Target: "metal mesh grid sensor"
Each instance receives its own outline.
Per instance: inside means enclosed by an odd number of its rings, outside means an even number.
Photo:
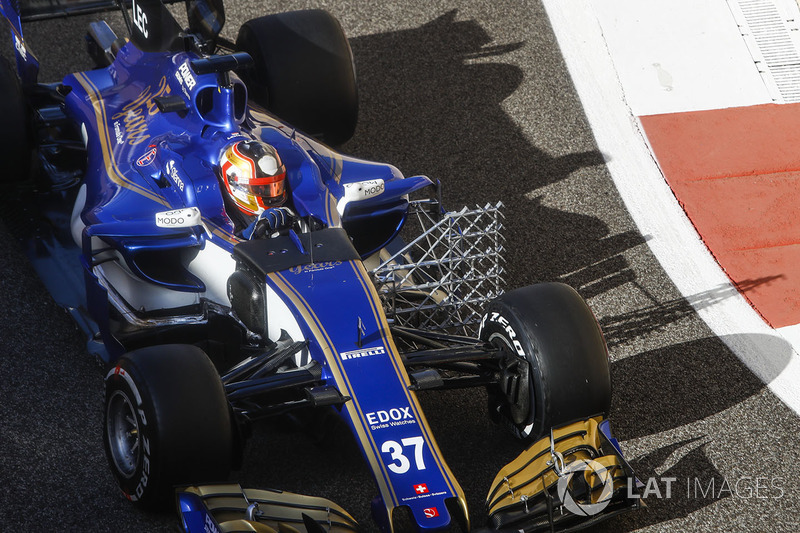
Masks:
[[[503,292],[503,264],[504,239],[501,233],[503,226],[502,203],[471,209],[466,207],[456,212],[441,213],[438,202],[424,201],[410,202],[406,233],[412,232],[414,236],[404,239],[407,244],[394,250],[384,249],[381,253],[379,266],[369,271],[381,297],[387,317],[396,325],[453,334],[474,335],[482,317],[485,304]]]

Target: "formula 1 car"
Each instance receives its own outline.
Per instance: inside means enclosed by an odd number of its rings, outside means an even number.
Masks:
[[[571,531],[640,505],[634,476],[606,422],[611,392],[607,349],[596,319],[582,298],[565,284],[544,283],[502,292],[502,205],[448,212],[441,207],[438,184],[423,176],[405,177],[395,167],[342,155],[328,147],[349,139],[357,122],[357,89],[352,54],[339,23],[319,9],[264,16],[242,25],[235,43],[219,37],[225,18],[221,0],[187,0],[188,29],[182,29],[162,0],[133,0],[129,6],[109,0],[0,0],[0,11],[10,24],[17,69],[0,62],[0,148],[5,186],[26,183],[49,230],[36,236],[32,260],[59,304],[67,308],[88,335],[88,349],[106,366],[104,442],[110,467],[126,498],[146,507],[176,500],[185,531],[354,531],[359,527],[346,511],[328,500],[225,483],[232,469],[242,467],[242,448],[255,421],[304,410],[326,410],[346,422],[373,474],[379,495],[372,503],[373,518],[382,531],[470,529],[464,493],[441,454],[416,395],[417,391],[477,387],[488,390],[490,416],[531,446],[497,475],[487,499],[488,529],[523,531]],[[115,9],[121,9],[129,36],[119,38],[105,22],[92,22],[86,41],[97,68],[68,75],[59,84],[38,83],[38,61],[23,36],[21,21]],[[280,204],[261,205],[267,190],[275,192]],[[258,158],[243,151],[260,149]]]

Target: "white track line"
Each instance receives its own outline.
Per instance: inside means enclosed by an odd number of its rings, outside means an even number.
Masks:
[[[542,0],[600,150],[606,155],[608,169],[627,208],[642,234],[648,238],[648,245],[678,289],[709,327],[783,402],[800,415],[800,355],[776,331],[768,326],[735,289],[706,248],[667,185],[651,153],[638,121],[627,104],[591,0]],[[602,2],[602,9],[613,9],[614,2]],[[712,303],[708,303],[708,295],[724,295]]]

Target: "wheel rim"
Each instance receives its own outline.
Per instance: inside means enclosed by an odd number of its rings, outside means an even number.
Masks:
[[[523,357],[519,356],[504,335],[498,333],[494,333],[488,337],[488,342],[500,348],[505,356],[501,361],[499,391],[505,399],[506,407],[510,421],[522,430],[533,409],[531,393],[530,374],[527,360]]]
[[[135,410],[127,395],[120,391],[114,391],[108,403],[107,412],[107,438],[111,457],[118,472],[126,478],[131,478],[135,474],[141,452],[139,426]]]

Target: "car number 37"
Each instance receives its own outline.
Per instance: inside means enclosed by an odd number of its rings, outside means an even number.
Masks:
[[[381,447],[381,452],[390,454],[392,462],[386,465],[394,474],[403,474],[409,471],[411,466],[411,462],[407,456],[411,447],[413,447],[413,456],[416,470],[420,471],[426,469],[424,461],[423,452],[424,440],[422,436],[403,438],[400,443],[390,440],[383,443]]]

